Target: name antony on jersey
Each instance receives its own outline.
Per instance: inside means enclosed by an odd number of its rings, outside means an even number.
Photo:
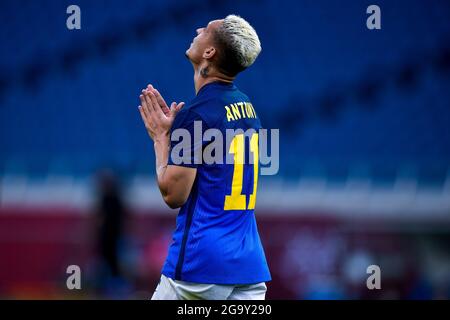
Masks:
[[[257,118],[257,116],[255,111],[251,103],[247,102],[238,102],[225,106],[227,119],[228,122],[238,120],[242,118]]]

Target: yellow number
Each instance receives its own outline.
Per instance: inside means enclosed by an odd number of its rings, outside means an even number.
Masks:
[[[231,190],[231,195],[226,195],[225,197],[224,210],[246,210],[246,195],[242,194],[244,161],[245,152],[244,135],[240,134],[235,136],[231,142],[229,152],[234,155],[234,167]],[[255,209],[258,175],[258,134],[256,133],[252,135],[250,142],[250,150],[254,155],[254,164],[253,162],[254,175],[253,192],[250,196],[249,203],[247,209]]]
[[[240,134],[235,136],[231,142],[229,152],[234,154],[234,167],[232,183],[231,194],[225,196],[224,210],[246,210],[246,196],[241,194],[242,192],[244,160],[244,135]]]
[[[256,200],[256,195],[258,179],[258,174],[259,156],[258,145],[259,147],[258,140],[258,134],[253,134],[250,141],[250,151],[253,153],[254,157],[253,169],[254,169],[253,193],[250,196],[248,207],[248,209],[253,209],[255,208]]]

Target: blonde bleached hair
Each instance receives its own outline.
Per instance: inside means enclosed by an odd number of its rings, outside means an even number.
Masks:
[[[218,43],[221,50],[219,56],[218,67],[227,74],[231,75],[235,75],[253,64],[261,51],[261,44],[258,36],[254,28],[245,20],[239,16],[235,15],[228,15],[223,21],[220,27],[217,28],[216,33],[216,40]]]

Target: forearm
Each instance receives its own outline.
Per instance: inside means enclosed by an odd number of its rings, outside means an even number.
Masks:
[[[167,184],[164,179],[168,164],[169,150],[170,149],[169,144],[170,142],[169,135],[167,134],[154,139],[154,144],[156,168],[156,173],[158,186],[161,192],[163,197],[168,194],[168,188]]]
[[[154,142],[154,146],[156,162],[156,173],[158,186],[164,200],[172,209],[181,206],[186,200],[195,177],[196,171],[192,169],[186,173],[186,168],[173,168],[173,166],[168,166],[170,147],[170,131],[176,115],[185,104],[182,102],[178,104],[173,101],[170,110],[164,100],[156,89],[149,85],[146,89],[142,90],[142,94],[139,96],[141,104],[138,108],[149,135]]]

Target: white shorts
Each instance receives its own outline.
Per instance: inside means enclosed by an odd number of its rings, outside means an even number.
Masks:
[[[244,285],[230,285],[204,284],[196,283],[174,280],[163,275],[161,275],[160,281],[151,299],[154,300],[197,300],[201,299],[210,300],[264,300],[267,289],[266,284],[262,282],[254,284]]]

